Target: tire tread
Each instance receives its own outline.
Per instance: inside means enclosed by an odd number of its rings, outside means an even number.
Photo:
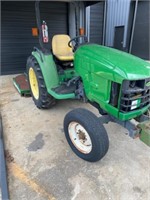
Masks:
[[[29,74],[28,72],[30,67],[32,66],[36,74],[38,82],[39,87],[39,91],[40,95],[39,99],[37,100],[34,98],[33,93],[32,96],[33,100],[36,106],[40,109],[42,108],[47,109],[51,107],[55,104],[55,99],[49,94],[48,94],[45,83],[44,79],[40,66],[37,61],[35,57],[34,56],[30,56],[27,61],[27,67],[28,81],[29,83]],[[31,92],[32,93],[32,89]],[[30,86],[30,83],[29,84]],[[31,87],[30,88],[31,90]]]

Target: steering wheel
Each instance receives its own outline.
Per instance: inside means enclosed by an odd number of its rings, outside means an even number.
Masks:
[[[81,35],[73,38],[68,42],[68,46],[71,48],[73,48],[73,51],[77,51],[75,50],[81,45],[88,43],[88,39],[86,35]]]

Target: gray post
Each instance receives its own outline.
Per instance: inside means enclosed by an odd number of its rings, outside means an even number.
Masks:
[[[103,29],[103,36],[102,45],[105,45],[105,38],[106,26],[106,22],[107,8],[107,0],[105,0],[104,7],[104,16]]]
[[[132,49],[133,40],[135,25],[136,19],[138,4],[138,0],[136,0],[135,8],[134,13],[133,23],[132,28],[131,36],[129,49],[129,53],[131,53]]]

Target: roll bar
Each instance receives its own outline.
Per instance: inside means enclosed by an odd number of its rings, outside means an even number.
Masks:
[[[47,45],[44,45],[42,37],[42,26],[41,22],[40,9],[40,0],[36,0],[35,3],[35,7],[36,19],[37,25],[39,32],[39,42],[41,49],[43,53],[50,53],[50,49],[49,51],[45,46]],[[67,3],[71,2],[75,4],[76,5],[75,8],[76,28],[76,35],[77,33],[77,16],[78,18],[77,8],[76,1],[70,1],[72,0],[68,1],[70,0],[66,1],[63,2],[69,2]],[[83,1],[85,5],[85,7],[93,4],[98,2],[100,1]]]

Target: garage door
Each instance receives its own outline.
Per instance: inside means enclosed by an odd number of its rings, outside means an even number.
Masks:
[[[102,44],[103,36],[103,28],[104,12],[104,2],[100,2],[100,3],[95,4],[90,7],[90,42],[100,44]]]
[[[144,59],[150,59],[150,48],[149,44],[150,38],[150,2],[148,1],[139,1],[138,5],[137,14],[135,25],[134,35],[133,39],[132,54],[133,54],[140,57]]]
[[[34,2],[25,1],[23,2],[14,1],[12,2],[7,2],[2,2],[2,7],[1,36],[1,73],[4,74],[19,73],[25,71],[27,57],[29,56],[34,46],[39,47],[38,38],[32,36],[31,28],[36,27],[35,8]],[[66,33],[68,32],[67,21],[67,3],[46,2],[42,2],[40,6],[41,8],[41,18],[47,22],[49,29],[50,40],[54,34]],[[51,43],[48,47],[51,48]]]

